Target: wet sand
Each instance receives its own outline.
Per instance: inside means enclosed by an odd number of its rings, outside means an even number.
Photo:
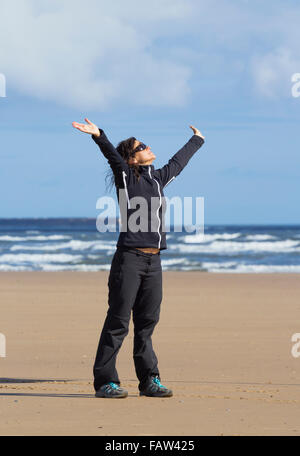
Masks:
[[[174,397],[166,399],[139,397],[132,355],[133,336],[132,325],[119,354],[117,366],[122,385],[129,391],[128,399],[95,399],[92,384],[92,367],[100,333],[107,309],[107,284],[108,272],[0,272],[0,296],[1,308],[0,331],[6,338],[6,358],[0,358],[0,435],[174,435],[300,435],[300,358],[294,358],[291,353],[293,333],[300,333],[300,274],[220,274],[197,272],[175,272],[165,271],[164,276],[164,294],[160,319],[153,336],[153,345],[158,357],[162,383],[173,389]]]

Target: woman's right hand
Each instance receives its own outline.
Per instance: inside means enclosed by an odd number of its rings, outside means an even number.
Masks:
[[[191,125],[190,126],[190,127],[193,131],[194,135],[200,136],[204,141],[205,138],[202,134],[198,129]]]
[[[89,119],[85,118],[85,122],[86,120],[87,124],[81,124],[76,122],[72,122],[73,127],[85,133],[87,133],[96,136],[100,136],[100,132],[98,127],[96,125],[89,121]]]

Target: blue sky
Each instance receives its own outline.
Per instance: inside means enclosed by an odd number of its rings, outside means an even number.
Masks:
[[[6,98],[0,98],[0,192],[0,217],[97,217],[96,200],[106,194],[104,180],[108,164],[90,137],[72,128],[72,121],[83,121],[85,116],[104,129],[114,144],[132,135],[151,146],[157,157],[153,166],[161,167],[191,136],[190,124],[195,125],[206,137],[205,145],[199,150],[179,177],[165,191],[165,196],[204,196],[206,224],[271,224],[300,223],[299,199],[300,191],[300,99],[292,96],[292,75],[300,72],[300,2],[285,0],[260,1],[224,0],[195,0],[115,1],[110,5],[103,1],[89,0],[83,3],[76,0],[11,0],[0,4],[2,26],[0,32],[0,72],[6,77]]]

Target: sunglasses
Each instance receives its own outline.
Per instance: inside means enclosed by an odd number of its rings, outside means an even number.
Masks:
[[[133,151],[133,153],[135,153],[139,151],[145,150],[148,146],[143,143],[140,143]]]

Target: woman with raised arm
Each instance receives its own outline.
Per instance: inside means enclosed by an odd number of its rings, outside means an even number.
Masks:
[[[152,163],[156,157],[149,146],[132,137],[120,142],[116,148],[110,143],[103,130],[85,118],[86,124],[73,122],[73,126],[83,132],[90,134],[108,161],[111,168],[119,202],[122,222],[122,212],[125,208],[125,230],[123,223],[111,265],[108,283],[108,311],[101,334],[93,370],[95,392],[96,397],[115,398],[127,397],[128,392],[120,387],[120,382],[116,368],[116,358],[123,341],[128,332],[131,313],[133,311],[134,335],[133,356],[136,374],[139,381],[140,396],[159,397],[170,397],[174,393],[161,383],[157,357],[153,349],[151,337],[159,319],[162,296],[162,273],[160,251],[167,248],[163,217],[165,209],[163,189],[178,176],[193,155],[204,144],[204,137],[197,128],[190,126],[194,134],[186,144],[160,169],[155,169]],[[141,218],[142,230],[133,230],[129,220],[135,209],[136,204],[130,204],[134,197],[142,197],[147,204]],[[121,192],[124,198],[125,204],[121,204]]]

